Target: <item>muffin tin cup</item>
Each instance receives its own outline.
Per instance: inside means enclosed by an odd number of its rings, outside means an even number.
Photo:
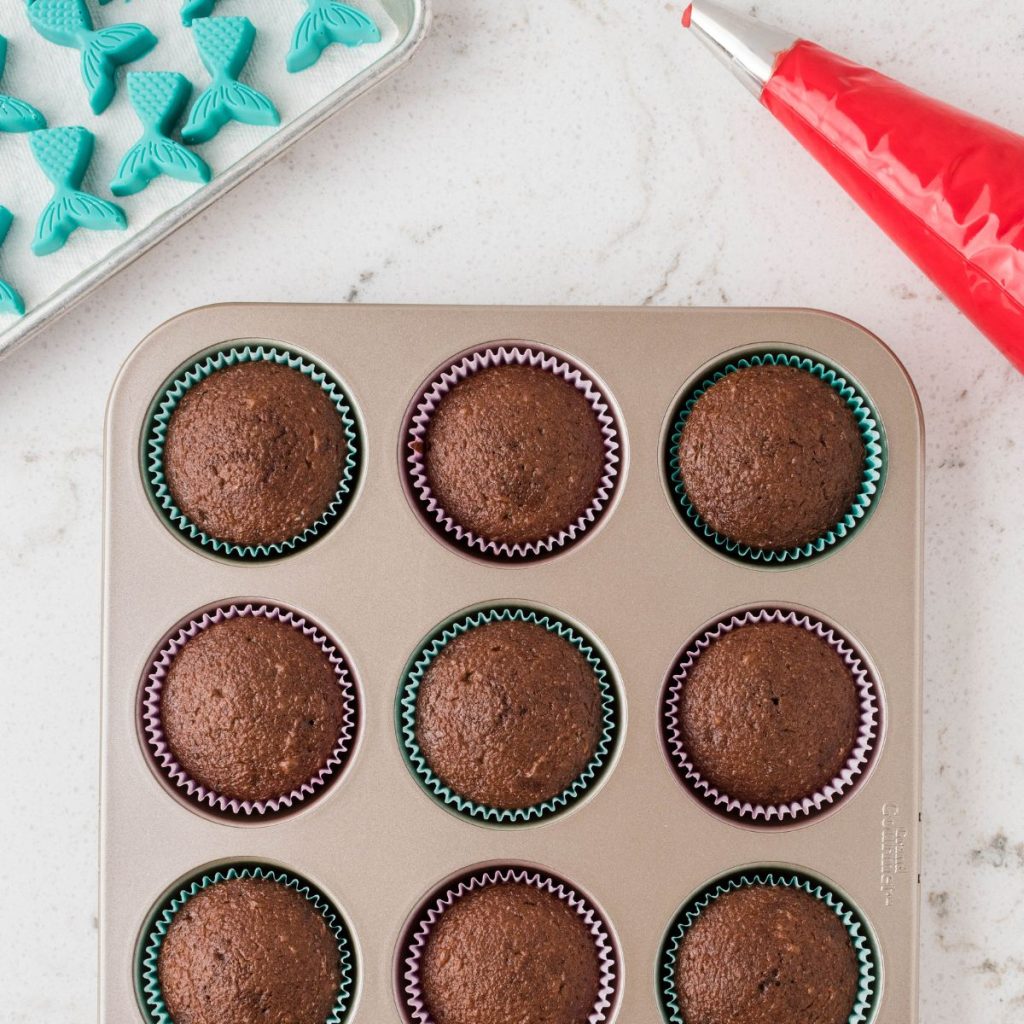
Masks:
[[[426,1004],[420,974],[421,962],[433,928],[444,912],[467,894],[495,884],[527,884],[557,897],[577,913],[593,936],[598,955],[601,976],[597,1001],[588,1019],[588,1024],[603,1024],[613,1010],[620,982],[621,969],[615,944],[604,918],[589,900],[575,892],[569,883],[544,871],[514,865],[484,868],[467,875],[445,888],[440,895],[432,894],[408,927],[399,958],[400,1005],[406,1020],[412,1024],[435,1024]]]
[[[846,1024],[864,1024],[873,1018],[879,992],[880,970],[874,943],[866,925],[858,911],[823,883],[795,872],[773,869],[746,871],[712,883],[685,903],[669,928],[662,946],[658,970],[659,995],[662,1011],[669,1024],[688,1024],[681,1011],[675,977],[679,950],[687,933],[710,903],[722,895],[750,886],[783,886],[804,891],[825,904],[839,917],[847,931],[857,957],[859,978],[857,997]]]
[[[570,808],[601,780],[614,754],[621,718],[621,701],[613,681],[613,674],[605,659],[581,633],[554,615],[525,607],[508,605],[490,607],[461,616],[438,630],[423,644],[404,676],[396,701],[396,726],[400,745],[408,767],[422,787],[446,808],[472,820],[493,825],[511,826],[540,822]],[[417,699],[424,675],[436,658],[453,639],[483,625],[503,621],[525,622],[538,625],[576,647],[594,670],[601,694],[603,728],[595,753],[582,773],[561,794],[529,807],[509,810],[480,804],[453,791],[431,769],[416,739]]]
[[[432,529],[460,549],[491,560],[514,563],[552,556],[579,539],[597,524],[612,502],[622,471],[623,436],[609,399],[587,372],[564,356],[524,341],[482,347],[464,354],[432,376],[413,403],[404,444],[404,466],[406,477],[417,511]],[[443,399],[455,385],[475,373],[488,368],[508,365],[529,366],[553,373],[577,389],[588,401],[600,425],[604,443],[604,471],[595,496],[583,513],[569,526],[541,540],[512,544],[488,539],[461,525],[446,512],[430,487],[423,450],[430,420]]]
[[[239,878],[268,879],[291,888],[310,902],[324,920],[337,944],[341,977],[338,994],[331,1012],[323,1024],[343,1024],[348,1017],[354,1000],[357,978],[356,954],[349,930],[340,913],[329,900],[309,883],[283,870],[255,865],[224,866],[187,883],[174,895],[168,898],[143,936],[140,952],[139,976],[140,1000],[144,1003],[145,1015],[150,1024],[175,1024],[164,1001],[159,979],[159,957],[163,941],[177,913],[197,894],[212,885]]]
[[[879,738],[881,711],[876,682],[859,654],[837,630],[810,615],[777,608],[764,608],[733,615],[710,628],[681,656],[666,686],[661,709],[663,742],[673,767],[686,787],[714,810],[737,820],[766,824],[799,824],[836,805],[848,794],[869,766]],[[800,800],[774,805],[755,804],[738,800],[720,791],[703,777],[686,752],[679,726],[679,706],[689,673],[703,652],[715,642],[736,628],[759,623],[782,623],[803,628],[825,641],[840,656],[850,673],[859,695],[860,721],[856,743],[842,770],[822,789]]]
[[[142,697],[142,721],[146,739],[147,752],[159,773],[191,804],[226,815],[255,818],[297,809],[303,802],[315,798],[348,764],[355,741],[359,718],[358,697],[346,660],[331,640],[316,627],[295,613],[276,606],[250,603],[220,606],[189,621],[166,642],[151,663]],[[341,733],[330,756],[321,769],[299,788],[266,800],[242,800],[221,794],[194,779],[176,759],[165,737],[161,715],[163,686],[173,660],[189,641],[212,626],[239,617],[263,618],[288,624],[311,640],[325,655],[332,665],[346,702],[346,712]]]
[[[295,552],[313,541],[336,522],[345,511],[358,481],[362,456],[361,437],[351,402],[339,383],[323,368],[308,358],[280,346],[256,343],[224,347],[202,358],[177,373],[156,398],[143,437],[143,475],[152,502],[171,529],[184,539],[214,554],[231,559],[245,561],[265,560]],[[164,472],[164,451],[168,427],[174,411],[190,389],[219,370],[232,366],[257,361],[270,362],[297,370],[321,388],[330,399],[342,421],[348,448],[343,474],[333,499],[324,512],[299,534],[283,542],[257,545],[243,545],[209,535],[177,506]]]
[[[850,535],[867,517],[878,497],[886,471],[883,437],[878,417],[864,394],[838,370],[808,356],[784,351],[769,351],[744,355],[713,371],[684,398],[670,430],[666,455],[669,484],[683,519],[699,537],[729,556],[750,563],[779,566],[806,560],[825,553]],[[865,450],[865,461],[858,492],[851,507],[841,520],[813,541],[803,545],[784,549],[764,549],[745,544],[721,534],[705,521],[691,502],[686,492],[679,459],[679,446],[686,423],[696,402],[710,387],[737,370],[764,365],[793,367],[813,374],[836,391],[849,407],[857,422]]]

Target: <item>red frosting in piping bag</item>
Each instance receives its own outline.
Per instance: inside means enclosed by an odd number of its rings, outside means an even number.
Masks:
[[[882,74],[849,61],[810,42],[801,41],[781,56],[760,100],[935,283],[1024,373],[1024,137],[930,98]]]

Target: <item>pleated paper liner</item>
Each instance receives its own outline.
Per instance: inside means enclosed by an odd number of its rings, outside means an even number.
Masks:
[[[467,894],[495,884],[526,884],[556,896],[575,911],[593,936],[600,968],[600,987],[595,1005],[587,1020],[589,1024],[600,1024],[611,1019],[618,998],[622,975],[620,959],[610,928],[600,910],[586,897],[576,892],[570,882],[543,870],[523,865],[487,866],[472,870],[435,890],[413,915],[404,931],[397,958],[396,982],[399,1006],[407,1024],[436,1024],[425,1003],[420,974],[422,960],[432,929],[446,910]]]
[[[294,612],[277,606],[251,603],[221,605],[191,618],[165,642],[152,661],[143,691],[141,712],[147,752],[157,770],[188,804],[230,818],[255,822],[294,810],[316,798],[341,777],[349,763],[359,726],[360,710],[358,692],[345,657],[334,642],[316,626]],[[265,800],[243,800],[221,794],[193,778],[177,760],[165,737],[161,715],[163,685],[174,659],[189,641],[213,625],[240,617],[264,618],[290,625],[321,650],[332,666],[345,700],[346,708],[343,724],[332,753],[315,775],[296,789]]]
[[[781,566],[808,560],[826,553],[851,536],[866,519],[877,500],[884,482],[887,453],[879,418],[865,395],[838,369],[815,357],[774,349],[734,358],[712,371],[684,396],[674,417],[664,453],[665,472],[680,515],[697,536],[720,552],[742,562],[772,566]],[[679,445],[689,416],[698,399],[710,388],[732,372],[756,366],[787,366],[811,373],[830,386],[844,401],[855,417],[865,449],[865,459],[858,491],[850,508],[841,519],[813,541],[797,547],[774,549],[753,547],[719,533],[701,517],[687,495],[679,460]]]
[[[162,389],[155,400],[144,431],[142,457],[144,478],[153,504],[170,528],[183,539],[206,551],[228,559],[246,562],[269,560],[298,551],[320,537],[342,517],[355,490],[361,470],[363,443],[351,401],[342,387],[325,369],[307,357],[278,345],[254,343],[223,347],[203,357],[179,372]],[[343,472],[332,501],[316,520],[297,535],[281,543],[245,545],[209,535],[177,506],[167,481],[164,468],[164,449],[168,427],[173,413],[189,389],[218,371],[228,367],[258,361],[264,361],[292,368],[309,378],[328,396],[342,421],[348,449]]]
[[[660,714],[662,739],[671,764],[684,786],[715,811],[736,821],[770,825],[799,824],[835,806],[852,790],[868,768],[878,744],[881,718],[881,704],[876,681],[856,649],[837,629],[808,614],[780,608],[768,607],[737,613],[717,622],[679,656],[664,689]],[[856,741],[841,771],[822,789],[792,802],[772,805],[743,802],[719,790],[703,777],[687,753],[679,725],[679,710],[688,675],[704,651],[723,636],[738,628],[759,623],[782,623],[804,629],[823,640],[839,655],[849,671],[851,684],[858,692],[860,719]]]
[[[292,889],[307,900],[323,918],[337,945],[341,980],[336,1000],[324,1024],[345,1024],[350,1014],[356,990],[358,971],[355,947],[349,927],[341,913],[327,897],[308,881],[283,869],[245,862],[197,874],[165,899],[142,934],[138,951],[137,978],[140,1007],[149,1024],[177,1024],[168,1013],[161,989],[158,970],[162,944],[176,914],[198,893],[209,887],[225,881],[240,878],[269,879]]]
[[[568,357],[533,343],[509,341],[477,348],[458,356],[423,385],[407,416],[402,449],[405,482],[416,510],[433,531],[460,550],[491,561],[513,564],[540,559],[557,554],[592,530],[607,513],[621,479],[624,436],[609,398],[592,376]],[[462,525],[445,510],[432,490],[427,473],[423,449],[430,419],[444,398],[456,384],[480,370],[503,365],[529,366],[550,372],[575,387],[588,401],[600,426],[604,444],[604,471],[596,492],[587,508],[572,522],[557,532],[537,541],[514,543],[491,540]]]
[[[806,892],[829,907],[842,922],[850,938],[858,963],[858,989],[855,1002],[845,1024],[869,1024],[874,1019],[880,990],[880,963],[876,944],[864,919],[858,910],[826,884],[797,871],[767,867],[740,871],[710,883],[685,903],[671,923],[662,944],[658,959],[657,980],[659,1000],[664,1017],[668,1024],[696,1024],[685,1019],[680,1008],[676,977],[679,950],[688,931],[711,902],[723,895],[749,886],[782,886]]]
[[[493,605],[457,617],[437,629],[420,647],[407,668],[396,700],[396,730],[406,764],[424,790],[447,809],[470,820],[497,826],[523,825],[546,820],[569,809],[596,787],[606,774],[618,744],[622,714],[621,701],[612,669],[590,640],[575,628],[553,614],[518,605]],[[537,625],[571,644],[584,656],[594,673],[601,693],[602,731],[595,752],[583,772],[561,794],[529,807],[506,810],[481,804],[453,792],[431,769],[416,740],[417,699],[424,676],[432,663],[452,640],[480,626],[495,622],[522,622]]]

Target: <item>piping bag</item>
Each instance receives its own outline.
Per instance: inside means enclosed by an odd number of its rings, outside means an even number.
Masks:
[[[696,0],[684,11],[683,22],[805,147],[914,262],[1015,365],[1024,373],[1024,137],[919,93],[901,83],[796,36],[735,13],[710,0]]]

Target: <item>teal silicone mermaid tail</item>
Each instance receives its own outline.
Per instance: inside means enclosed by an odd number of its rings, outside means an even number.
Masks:
[[[32,249],[37,256],[44,256],[58,251],[78,227],[93,230],[125,230],[128,221],[121,207],[81,190],[81,185],[90,164],[94,147],[94,136],[84,127],[63,127],[34,132],[29,137],[31,149],[39,165],[55,187],[55,194],[39,218]]]
[[[216,4],[216,0],[185,0],[181,13],[182,22],[187,27],[191,27],[194,20],[210,16],[213,12]]]
[[[190,144],[204,143],[215,137],[222,127],[233,120],[256,126],[277,126],[280,122],[279,115],[270,100],[264,95],[246,84],[234,80],[212,84],[199,98],[190,113],[188,122],[182,132],[183,139]]]
[[[251,52],[255,38],[255,29],[250,21],[243,17],[216,17],[195,20],[192,30],[201,59],[213,78],[212,84],[200,95],[192,109],[182,133],[183,140],[191,144],[209,141],[231,120],[257,126],[277,126],[281,121],[274,105],[265,95],[238,80]]]
[[[13,286],[0,279],[0,314],[23,315],[25,311],[24,303],[20,295]],[[7,236],[14,219],[10,211],[0,205],[0,247],[2,247]]]
[[[20,316],[24,314],[25,310],[24,302],[21,296],[13,287],[0,279],[0,314]]]
[[[106,110],[113,98],[116,88],[116,72],[119,67],[139,59],[150,51],[156,44],[157,40],[144,26],[135,24],[121,24],[102,29],[91,35],[87,45],[82,52],[82,76],[90,97],[90,106],[94,113],[100,114]]]
[[[296,28],[286,62],[287,70],[295,74],[314,65],[328,46],[332,44],[339,44],[352,47],[367,43],[379,42],[381,38],[379,29],[373,20],[362,12],[337,0],[307,0],[311,9],[302,16]]]
[[[156,46],[157,38],[141,24],[126,23],[95,30],[90,12],[84,0],[29,0],[27,11],[29,20],[38,33],[51,42],[63,46],[81,50],[81,73],[89,94],[91,108],[97,116],[107,109],[115,93],[117,68],[140,58]]]
[[[110,189],[116,197],[133,195],[143,190],[158,176],[167,175],[182,181],[204,184],[210,181],[212,173],[205,161],[169,136],[184,111],[192,92],[192,85],[183,75],[167,72],[130,72],[126,78],[129,98],[144,128],[142,138],[126,153]]]
[[[35,130],[45,127],[45,119],[36,108],[26,102],[11,96],[0,94],[0,132],[17,133]],[[6,65],[7,39],[0,34],[0,79],[2,79]]]

